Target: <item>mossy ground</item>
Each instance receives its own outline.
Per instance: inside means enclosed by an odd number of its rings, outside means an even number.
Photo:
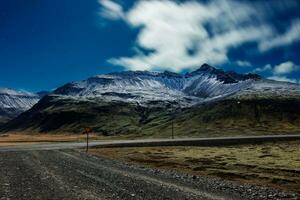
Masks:
[[[173,169],[197,175],[211,176],[231,180],[246,182],[263,185],[267,185],[278,188],[287,190],[298,191],[300,183],[300,141],[293,142],[276,142],[257,145],[242,145],[223,147],[155,147],[133,148],[120,148],[92,149],[91,153],[98,155],[102,155],[140,164],[167,169]]]

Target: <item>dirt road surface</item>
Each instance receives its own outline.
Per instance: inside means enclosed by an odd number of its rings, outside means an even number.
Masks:
[[[150,199],[231,199],[230,195],[212,193],[203,188],[198,188],[187,183],[164,176],[159,177],[154,171],[149,171],[142,169],[136,169],[108,159],[98,158],[73,150],[63,151],[54,150],[50,151],[10,152],[2,152],[0,156],[0,172],[1,176],[0,183],[0,200],[9,199],[71,199]]]
[[[151,200],[170,199],[174,200],[207,199],[211,200],[228,199],[300,199],[300,195],[273,189],[265,187],[243,184],[205,177],[197,177],[173,171],[167,171],[130,164],[108,158],[90,155],[79,149],[73,148],[83,147],[85,143],[62,143],[58,144],[23,145],[15,147],[0,147],[0,200],[52,200],[113,199],[117,199],[128,200],[126,199]],[[116,145],[124,145],[122,140],[118,142],[96,142],[93,144],[97,146]],[[126,145],[133,144],[130,140]],[[153,143],[160,143],[163,141],[160,140]],[[137,144],[143,143],[146,141],[141,141]]]
[[[0,152],[0,200],[14,200],[47,199],[55,200],[68,199],[72,200],[81,199],[143,199],[147,200],[166,199],[182,200],[197,199],[265,199],[274,195],[278,197],[295,199],[298,197],[283,193],[277,193],[271,189],[248,186],[233,185],[219,180],[214,180],[198,177],[193,177],[172,172],[166,172],[155,169],[147,168],[128,164],[106,158],[88,155],[78,150],[52,150],[34,151]]]
[[[295,135],[277,135],[255,136],[246,136],[226,137],[204,138],[189,138],[167,139],[163,138],[153,139],[147,139],[125,140],[91,141],[89,144],[90,147],[135,147],[158,146],[222,146],[226,145],[247,144],[255,144],[267,142],[282,141],[291,141],[300,140],[300,134]],[[41,150],[50,150],[67,149],[82,148],[86,146],[86,142],[52,142],[50,143],[24,144],[20,143],[16,143],[11,146],[0,146],[0,152],[7,151],[18,151]],[[0,139],[0,145],[1,143],[1,137]]]

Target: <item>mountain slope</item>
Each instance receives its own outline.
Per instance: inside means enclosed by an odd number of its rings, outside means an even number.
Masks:
[[[1,131],[12,131],[61,132],[81,132],[83,127],[92,127],[94,131],[105,135],[120,134],[151,135],[166,135],[170,134],[172,118],[174,120],[177,133],[185,136],[190,135],[239,134],[257,134],[291,132],[300,131],[300,86],[295,84],[266,80],[254,74],[243,75],[232,72],[226,72],[214,68],[208,65],[204,65],[196,71],[184,75],[168,72],[159,73],[153,72],[122,72],[96,76],[83,81],[67,84],[59,88],[49,95],[44,97],[40,102],[27,111],[5,125]]]
[[[2,124],[17,116],[21,113],[29,109],[35,104],[37,103],[40,98],[38,95],[26,92],[21,92],[6,88],[0,88],[0,124]]]
[[[57,96],[48,96],[43,99],[31,109],[27,111],[5,125],[3,131],[23,131],[53,133],[61,132],[76,133],[80,133],[84,127],[91,127],[97,133],[106,135],[123,134],[133,134],[137,136],[147,135],[148,136],[169,136],[171,132],[172,118],[174,121],[175,131],[176,135],[189,136],[236,135],[255,134],[273,134],[296,133],[300,131],[300,100],[287,98],[283,99],[243,99],[239,100],[230,98],[201,104],[196,106],[181,108],[172,102],[152,102],[144,106],[132,103],[117,101],[106,102],[98,99],[86,100],[76,100],[69,98],[61,98]]]
[[[61,87],[54,91],[54,94],[68,97],[85,98],[92,98],[96,97],[105,101],[109,101],[114,100],[126,102],[137,102],[141,104],[153,101],[163,101],[168,100],[177,102],[183,106],[190,106],[200,102],[231,95],[243,89],[247,88],[254,82],[261,79],[258,75],[252,74],[245,75],[237,74],[232,72],[226,73],[222,70],[216,69],[206,64],[205,64],[196,71],[183,75],[170,72],[157,73],[159,72],[135,71],[122,72],[96,76],[83,81],[73,83],[69,83]]]

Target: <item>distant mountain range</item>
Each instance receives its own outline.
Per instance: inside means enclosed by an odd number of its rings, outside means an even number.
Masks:
[[[31,109],[23,113],[3,126],[2,131],[28,131],[51,132],[80,132],[83,127],[92,127],[95,131],[106,135],[113,134],[164,134],[170,130],[171,121],[174,120],[176,128],[182,134],[190,134],[195,135],[204,133],[221,131],[225,129],[234,132],[247,131],[254,134],[265,131],[279,132],[286,131],[300,131],[300,86],[292,83],[274,81],[265,79],[256,74],[239,74],[232,71],[226,72],[205,64],[198,69],[190,73],[180,74],[169,72],[128,71],[95,76],[83,81],[65,84],[43,98],[36,104],[39,99],[38,94],[21,93],[17,95],[13,93],[4,95],[0,102],[1,108],[9,105],[15,108],[19,101],[25,103],[14,110],[19,110],[14,115],[18,114],[34,105]]]
[[[152,101],[173,101],[177,102],[183,106],[190,106],[204,101],[208,101],[216,98],[220,98],[231,95],[237,92],[250,87],[252,84],[261,79],[261,77],[255,74],[251,74],[243,75],[232,72],[225,72],[222,70],[216,69],[206,64],[194,72],[183,75],[166,71],[162,73],[143,71],[132,71],[113,73],[92,77],[86,80],[67,84],[55,90],[54,94],[66,97],[75,97],[80,99],[85,98],[92,98],[96,97],[106,101],[111,101],[136,102],[142,104]]]
[[[29,109],[38,102],[41,97],[40,95],[27,92],[22,92],[7,88],[0,88],[0,124],[9,121],[23,112]]]

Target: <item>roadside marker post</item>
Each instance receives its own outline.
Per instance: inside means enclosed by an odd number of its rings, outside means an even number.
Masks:
[[[87,132],[86,145],[86,154],[88,152],[89,146],[89,132]]]
[[[172,123],[172,139],[174,139],[174,118],[173,116]]]
[[[171,126],[171,138],[173,139],[175,138],[174,131],[174,125],[175,117],[177,113],[177,112],[181,112],[182,111],[180,105],[176,108],[174,105],[171,105],[171,119],[172,117]]]
[[[174,139],[174,127],[175,113],[176,109],[171,103],[171,119],[172,117],[171,126],[171,138]]]
[[[88,153],[89,147],[89,133],[93,132],[92,131],[92,129],[90,128],[85,128],[83,134],[86,134],[86,153]]]

